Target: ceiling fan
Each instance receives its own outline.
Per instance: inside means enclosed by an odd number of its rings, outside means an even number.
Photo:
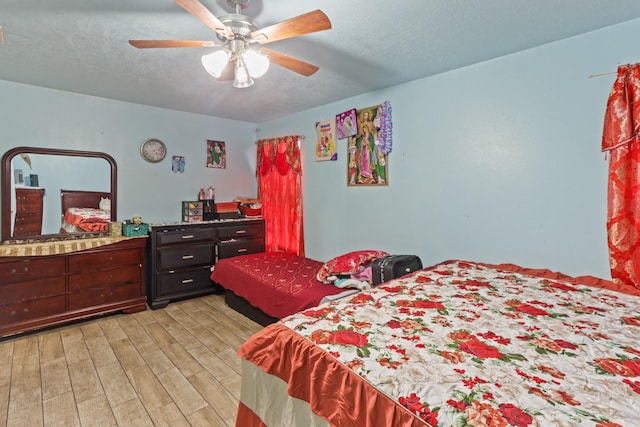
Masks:
[[[262,47],[257,51],[251,48],[255,44],[265,44],[306,34],[331,29],[331,21],[322,11],[317,10],[262,28],[248,16],[242,14],[241,11],[249,6],[250,0],[226,0],[229,6],[235,8],[235,13],[224,15],[218,18],[201,3],[197,0],[175,0],[176,3],[215,31],[219,42],[204,40],[129,40],[130,44],[137,48],[180,48],[184,47],[201,48],[218,47],[222,48],[202,57],[202,63],[206,71],[214,77],[224,79],[233,66],[233,87],[244,88],[254,85],[253,79],[265,74],[271,62],[305,76],[309,76],[318,71],[319,67],[293,57]]]

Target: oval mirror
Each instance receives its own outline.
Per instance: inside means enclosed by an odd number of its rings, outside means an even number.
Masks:
[[[17,147],[6,152],[2,159],[2,200],[1,207],[3,240],[40,240],[50,238],[79,237],[90,234],[106,234],[106,222],[117,220],[117,166],[115,160],[107,153],[33,147]],[[81,220],[80,214],[85,215]]]

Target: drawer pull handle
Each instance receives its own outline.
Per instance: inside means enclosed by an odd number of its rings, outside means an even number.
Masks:
[[[23,311],[25,313],[29,313],[29,309],[28,308],[24,308]]]
[[[237,229],[236,234],[244,234],[248,231],[244,230],[238,230]]]
[[[110,263],[112,260],[113,262],[113,258],[111,255],[109,258]]]
[[[237,252],[245,252],[249,250],[245,248],[241,248],[240,250],[239,248]]]
[[[15,268],[11,270],[11,274],[16,274],[17,272]]]
[[[182,256],[183,261],[184,260],[188,259],[192,259],[195,257],[192,255],[186,255]]]
[[[16,315],[16,311],[14,310],[12,310],[10,314],[12,315],[10,316],[15,316]]]
[[[184,235],[180,238],[185,239],[191,239],[195,237],[192,235]]]
[[[194,280],[192,279],[184,279],[186,280],[182,280],[181,283],[184,284],[188,284],[194,282]]]
[[[19,274],[17,270],[14,268],[9,272],[12,274]],[[28,267],[24,267],[23,272],[24,273],[25,273],[29,272],[29,268]]]

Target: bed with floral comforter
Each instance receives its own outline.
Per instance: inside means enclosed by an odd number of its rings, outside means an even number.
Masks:
[[[610,282],[598,281],[598,288],[562,275],[541,277],[470,262],[452,260],[352,296],[292,315],[252,336],[238,351],[243,360],[243,387],[236,425],[302,425],[371,426],[420,425],[443,426],[591,426],[606,427],[639,425],[640,391],[640,307],[637,290],[612,290]]]

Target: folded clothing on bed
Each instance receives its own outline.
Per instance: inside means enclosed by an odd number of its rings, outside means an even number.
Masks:
[[[318,305],[325,296],[341,293],[345,290],[318,281],[316,276],[323,263],[315,260],[279,252],[267,252],[256,254],[245,255],[218,260],[211,275],[211,280],[217,283],[224,288],[245,299],[252,305],[259,308],[265,313],[273,317],[281,318],[299,311]]]

